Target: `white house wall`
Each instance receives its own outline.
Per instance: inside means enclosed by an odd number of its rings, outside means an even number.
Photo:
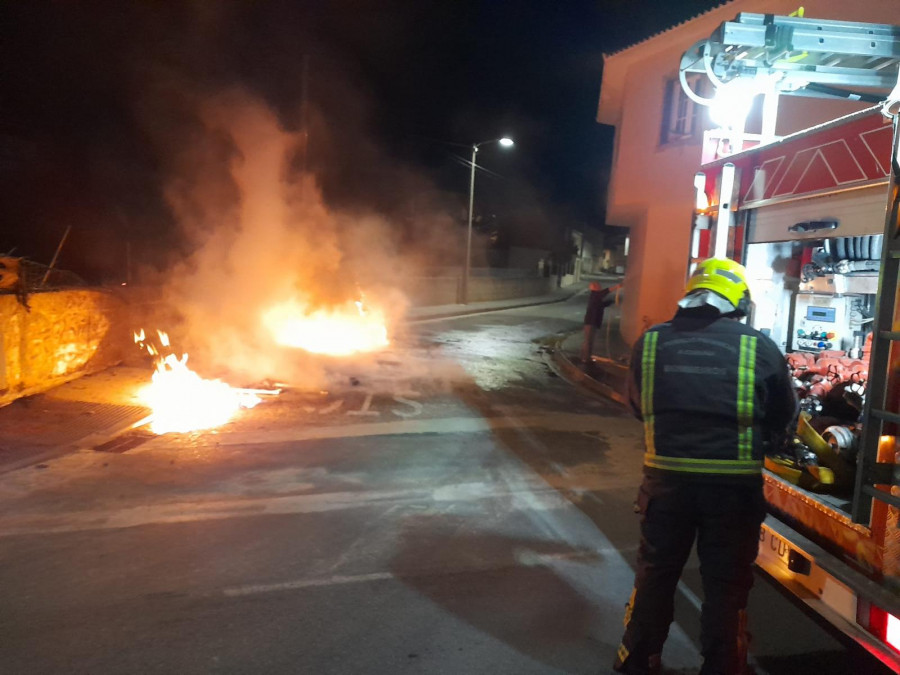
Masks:
[[[627,290],[621,327],[624,338],[632,343],[647,326],[670,317],[683,286],[687,270],[690,230],[694,196],[693,177],[700,164],[700,138],[660,146],[665,82],[676,74],[681,54],[700,39],[708,37],[718,25],[741,12],[787,14],[797,9],[798,0],[736,0],[606,58],[597,117],[599,122],[617,126],[608,204],[607,223],[631,228],[631,247],[625,281]],[[880,23],[900,23],[900,0],[862,0],[851,5],[844,0],[808,0],[803,3],[807,18],[861,21]],[[776,133],[782,136],[848,113],[865,106],[848,102],[782,96]],[[703,128],[712,127],[701,111]]]

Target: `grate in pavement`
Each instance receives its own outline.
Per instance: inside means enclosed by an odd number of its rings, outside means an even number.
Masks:
[[[142,444],[155,437],[155,434],[138,430],[115,437],[109,441],[93,447],[95,451],[121,454]]]

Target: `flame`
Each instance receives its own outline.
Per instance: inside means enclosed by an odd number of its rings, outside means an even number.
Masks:
[[[155,358],[155,371],[152,376],[152,382],[138,393],[139,398],[153,410],[151,429],[154,433],[185,432],[214,428],[228,422],[240,408],[253,408],[261,399],[253,393],[232,387],[219,380],[208,380],[201,377],[187,366],[188,355],[184,353],[180,359],[171,351],[163,356],[155,345],[146,341],[145,333],[142,329],[134,334],[135,343]],[[168,334],[157,330],[160,345],[169,351],[170,345]]]
[[[384,314],[380,310],[368,308],[362,300],[327,309],[310,310],[308,306],[297,300],[290,300],[274,306],[264,313],[263,322],[273,335],[278,344],[301,349],[318,354],[345,356],[361,352],[377,351],[389,345],[388,334]]]

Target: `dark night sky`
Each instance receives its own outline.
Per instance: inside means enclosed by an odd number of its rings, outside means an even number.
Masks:
[[[568,0],[558,3],[530,0],[428,2],[420,0],[332,0],[232,2],[34,2],[4,2],[0,8],[0,58],[4,91],[0,104],[0,177],[4,191],[0,213],[0,253],[10,251],[47,263],[67,223],[73,225],[72,245],[67,246],[68,266],[92,277],[114,276],[122,240],[167,242],[173,228],[162,194],[166,169],[165,144],[158,141],[171,128],[170,143],[190,142],[190,129],[167,104],[172,91],[209,91],[240,84],[273,105],[287,129],[300,126],[304,55],[309,55],[308,99],[312,110],[309,163],[319,173],[326,199],[335,206],[375,210],[392,216],[408,208],[416,184],[408,176],[417,175],[463,204],[468,190],[467,147],[454,147],[509,134],[517,140],[513,151],[485,147],[479,161],[492,172],[478,176],[479,204],[509,221],[534,219],[537,228],[602,224],[602,186],[608,168],[613,131],[594,122],[604,53],[618,49],[721,3],[708,0]]]

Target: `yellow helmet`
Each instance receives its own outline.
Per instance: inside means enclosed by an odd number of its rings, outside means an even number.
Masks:
[[[730,259],[724,258],[709,258],[699,263],[687,283],[685,291],[686,296],[700,289],[710,290],[726,299],[736,310],[746,314],[750,306],[750,295],[744,266]]]

